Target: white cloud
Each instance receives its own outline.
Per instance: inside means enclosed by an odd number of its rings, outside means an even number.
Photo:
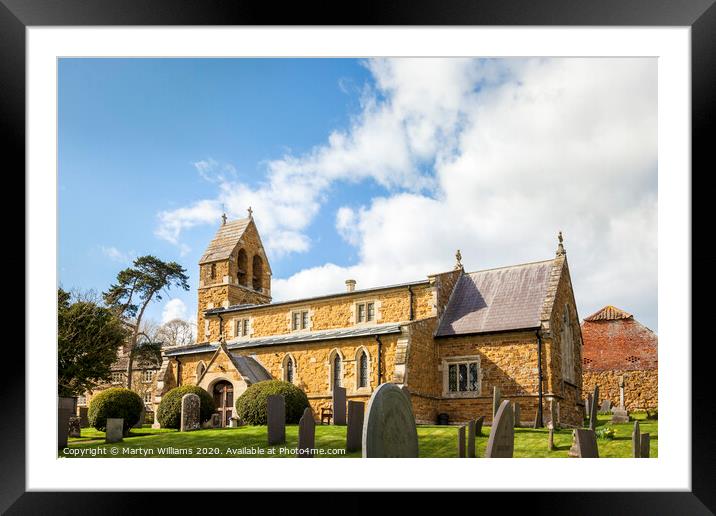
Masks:
[[[117,248],[113,246],[100,246],[100,250],[106,257],[115,262],[128,264],[132,261],[134,256],[134,252],[132,251],[126,253],[121,251]]]
[[[183,300],[176,298],[172,298],[165,303],[162,311],[161,324],[164,324],[174,319],[178,319],[187,320],[187,316],[188,312],[187,307]]]
[[[248,205],[253,206],[270,257],[310,250],[310,241],[305,232],[335,183],[371,180],[387,188],[387,193],[363,205],[343,206],[335,214],[336,231],[358,252],[358,262],[348,267],[329,263],[272,281],[275,300],[343,290],[345,278],[356,278],[359,288],[422,278],[453,266],[455,249],[461,248],[467,270],[473,270],[553,257],[557,230],[563,230],[581,317],[609,303],[632,312],[649,325],[656,326],[657,209],[656,182],[657,150],[656,59],[614,59],[525,59],[503,60],[432,59],[382,59],[365,62],[375,81],[362,91],[361,110],[346,129],[329,134],[325,143],[300,156],[289,155],[268,162],[265,181],[252,187],[238,179],[219,181],[218,197],[160,214],[159,236],[177,244],[185,227],[218,221],[222,202],[232,216],[243,216]]]

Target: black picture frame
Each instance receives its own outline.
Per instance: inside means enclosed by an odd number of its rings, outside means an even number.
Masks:
[[[716,0],[671,1],[667,0],[459,0],[365,1],[348,5],[340,2],[293,3],[279,6],[269,3],[210,0],[0,0],[0,123],[3,147],[17,170],[25,170],[25,29],[30,26],[197,25],[389,25],[642,26],[682,26],[691,28],[692,112],[692,179],[713,170],[712,139],[716,102]],[[169,513],[202,510],[224,510],[234,493],[211,499],[189,493],[133,493],[25,492],[25,359],[23,353],[15,353],[11,368],[5,361],[0,428],[0,510],[9,514],[124,514],[153,509]],[[713,387],[709,383],[711,362],[707,354],[712,343],[692,338],[692,414],[698,414],[698,420],[692,418],[692,492],[512,493],[507,497],[512,508],[523,506],[532,513],[575,514],[713,514],[716,509],[716,455],[713,434]],[[506,493],[471,494],[474,510],[480,510]],[[295,494],[271,494],[272,507],[295,505]],[[343,507],[363,506],[362,512],[375,512],[361,494],[352,494],[360,503],[342,502]],[[435,510],[448,511],[455,501],[437,495]],[[426,509],[429,493],[414,493],[415,502]],[[694,314],[704,309],[694,305]]]

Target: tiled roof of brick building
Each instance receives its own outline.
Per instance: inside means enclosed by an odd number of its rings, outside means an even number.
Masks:
[[[227,222],[219,227],[213,239],[209,244],[201,258],[199,264],[227,259],[231,254],[237,243],[244,233],[252,219],[250,218],[245,218]]]
[[[584,319],[586,321],[615,320],[624,319],[628,319],[633,318],[633,315],[611,305],[607,305],[598,311]]]
[[[543,261],[463,274],[459,280],[451,297],[436,334],[438,337],[535,328],[539,327],[541,322],[540,316],[547,291],[554,260]]]

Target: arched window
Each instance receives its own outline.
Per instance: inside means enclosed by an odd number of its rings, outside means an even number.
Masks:
[[[292,383],[294,382],[296,366],[294,358],[289,354],[284,358],[283,367],[283,371],[284,381]]]
[[[247,274],[248,262],[247,255],[244,249],[239,249],[237,260],[237,277],[239,285],[247,286]]]
[[[197,382],[199,379],[203,374],[206,369],[206,366],[202,360],[197,366],[196,372]]]
[[[337,352],[333,359],[333,387],[342,387],[342,362],[341,357]]]
[[[216,278],[216,264],[214,263],[213,262],[210,266],[210,279],[212,279],[212,280]]]
[[[358,381],[358,387],[361,388],[368,387],[368,354],[364,349],[360,354],[359,362]]]
[[[254,255],[252,261],[252,288],[257,291],[262,291],[263,271],[263,261],[259,255]]]

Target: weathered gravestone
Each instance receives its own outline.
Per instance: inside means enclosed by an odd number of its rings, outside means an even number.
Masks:
[[[519,427],[521,426],[520,422],[521,412],[520,404],[517,402],[515,402],[513,407],[514,419],[514,423],[515,427]]]
[[[554,451],[554,429],[551,424],[552,423],[548,423],[548,450],[550,451]]]
[[[79,411],[80,425],[81,428],[86,428],[90,426],[89,424],[88,417],[88,407],[79,407]]]
[[[141,412],[140,411],[140,416],[138,420],[133,426],[133,428],[141,428],[143,425],[145,420],[146,414],[144,406],[143,405]]]
[[[347,452],[357,451],[361,449],[362,441],[362,435],[364,420],[365,405],[363,402],[353,401],[348,401],[346,449]]]
[[[313,451],[315,448],[315,420],[311,408],[307,407],[304,411],[302,416],[299,421],[298,438],[298,447],[297,454],[299,457],[308,458],[313,457]]]
[[[77,401],[77,397],[59,397],[58,404],[58,408],[67,409],[71,410],[71,416],[75,415],[76,413]]]
[[[573,430],[573,445],[569,455],[581,458],[599,458],[596,436],[596,434],[593,430],[578,429]]]
[[[611,423],[629,423],[629,416],[627,411],[623,407],[619,407],[614,410],[611,419]]]
[[[106,443],[110,443],[119,442],[123,440],[124,430],[124,422],[123,418],[108,418],[106,421]]]
[[[475,420],[475,432],[476,436],[481,436],[482,434],[482,429],[485,417],[481,416]]]
[[[589,429],[594,432],[596,428],[597,418],[597,408],[599,396],[599,387],[598,385],[594,387],[594,392],[590,401],[590,414]]]
[[[68,437],[81,437],[80,426],[80,421],[79,417],[74,416],[70,416],[68,423]]]
[[[180,432],[185,432],[199,430],[200,428],[200,399],[198,395],[193,393],[187,393],[182,397],[181,404]]]
[[[476,454],[475,449],[475,443],[476,433],[475,435],[476,427],[476,421],[472,420],[468,422],[467,429],[467,458],[475,458]]]
[[[650,458],[650,433],[642,433],[640,437],[640,458]]]
[[[458,454],[458,458],[462,458],[466,457],[466,426],[463,425],[458,428],[457,438]]]
[[[285,400],[283,395],[269,395],[267,401],[267,414],[268,436],[268,444],[271,445],[280,444],[285,442]]]
[[[492,416],[494,421],[495,418],[501,402],[501,395],[499,387],[495,386],[494,388],[493,386],[493,411]]]
[[[640,440],[641,436],[640,431],[640,425],[638,421],[635,421],[633,430],[632,435],[632,450],[633,458],[641,458],[641,447]]]
[[[69,426],[69,420],[72,413],[70,408],[64,408],[60,407],[58,410],[58,449],[66,448],[67,444]]]
[[[549,407],[550,409],[550,422],[553,429],[559,429],[559,406],[557,401],[551,398]]]
[[[591,407],[592,401],[591,394],[587,394],[587,396],[585,402],[585,414],[584,419],[589,420],[591,416]]]
[[[485,457],[490,458],[509,458],[513,457],[514,443],[514,414],[509,400],[503,400],[492,423],[491,430],[486,449]]]
[[[418,457],[418,442],[417,431],[410,401],[402,390],[394,384],[384,383],[375,390],[368,402],[362,434],[362,457],[367,458],[395,458]]]
[[[217,428],[221,427],[221,415],[218,413],[213,413],[211,417],[211,425],[213,428]]]
[[[334,387],[332,400],[333,412],[333,425],[346,425],[346,389],[343,387]]]
[[[611,401],[607,399],[603,401],[600,407],[599,412],[601,414],[610,414],[612,410],[612,406]]]

